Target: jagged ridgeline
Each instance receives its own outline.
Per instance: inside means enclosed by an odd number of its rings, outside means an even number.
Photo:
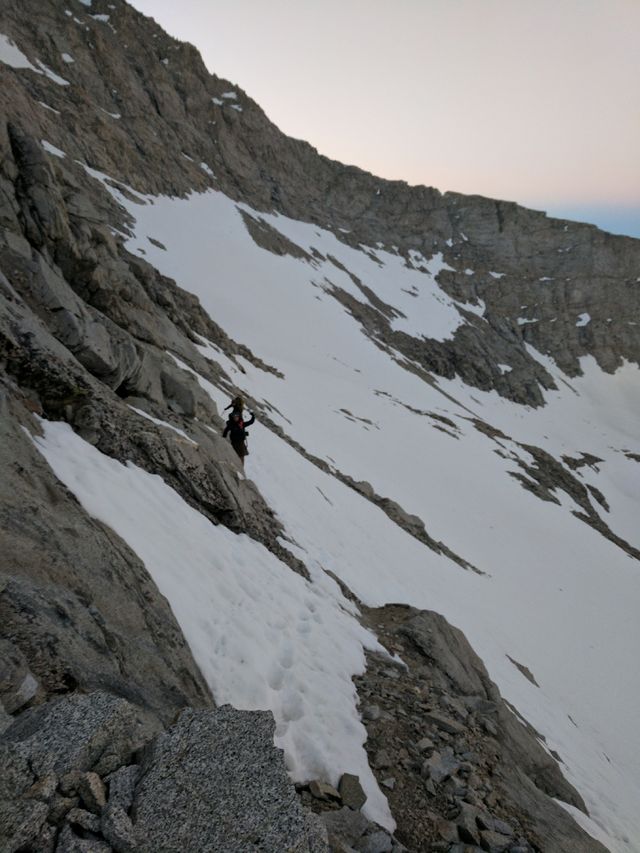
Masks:
[[[194,47],[177,41],[121,0],[1,0],[0,22],[0,851],[368,851],[489,851],[569,853],[640,851],[637,647],[639,592],[640,242],[499,201],[386,181],[319,155],[309,144],[285,137],[239,87],[208,72]],[[255,417],[245,467],[223,433],[229,402],[239,394]]]

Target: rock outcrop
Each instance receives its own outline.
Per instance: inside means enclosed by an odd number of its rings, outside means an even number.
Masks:
[[[388,658],[371,654],[365,675],[357,680],[363,718],[367,727],[370,762],[398,820],[398,837],[410,850],[449,851],[509,851],[513,853],[603,853],[604,847],[576,827],[572,819],[555,801],[560,800],[586,812],[582,798],[562,775],[559,757],[552,757],[539,736],[504,700],[462,633],[438,614],[395,605],[369,611],[365,618],[391,653],[401,656],[402,664],[393,665]]]
[[[0,759],[4,770],[0,782],[0,847],[5,853],[53,851],[57,853],[109,853],[191,851],[241,853],[252,850],[286,853],[323,853],[328,850],[327,833],[319,819],[304,811],[286,774],[281,751],[273,747],[274,720],[269,712],[241,712],[226,706],[213,710],[184,710],[173,726],[154,734],[131,703],[110,694],[97,692],[56,699],[25,712],[0,735]]]
[[[134,794],[132,812],[139,849],[151,853],[181,849],[238,853],[248,850],[318,852],[326,849],[325,834],[319,821],[303,811],[285,771],[281,752],[273,747],[275,724],[269,712],[239,712],[225,705],[215,711],[184,711],[175,725],[151,744],[141,762],[140,779]]]

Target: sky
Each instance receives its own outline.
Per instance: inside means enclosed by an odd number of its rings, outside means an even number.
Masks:
[[[591,222],[611,232],[640,236],[640,0],[294,0],[236,0],[232,3],[208,0],[133,0],[133,5],[159,22],[171,35],[197,45],[209,70],[244,90],[286,134],[308,141],[325,155],[389,179],[514,201],[565,218]]]

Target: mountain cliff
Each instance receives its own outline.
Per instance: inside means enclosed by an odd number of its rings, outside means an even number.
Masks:
[[[640,388],[640,242],[504,202],[389,182],[320,156],[309,144],[285,137],[242,89],[209,73],[194,47],[175,40],[123,1],[3,2],[0,12],[0,351],[2,572],[0,576],[2,755],[11,773],[3,783],[1,829],[6,850],[388,850],[631,851],[640,849],[635,798],[640,757],[635,744],[640,543],[637,536]],[[222,434],[227,403],[239,393],[256,416],[245,470]],[[202,790],[202,797],[181,799],[173,826],[160,819],[180,790]],[[227,802],[210,780],[216,766],[232,793]],[[226,840],[206,827],[228,826]]]

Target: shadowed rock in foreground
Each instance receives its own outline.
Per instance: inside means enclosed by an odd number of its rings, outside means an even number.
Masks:
[[[172,727],[153,736],[131,703],[104,693],[68,696],[22,713],[0,736],[0,849],[5,853],[52,851],[59,853],[107,853],[191,851],[237,853],[258,850],[268,853],[322,853],[327,850],[326,831],[318,819],[303,809],[285,770],[282,753],[273,743],[275,725],[271,712],[239,711],[227,706],[214,710],[185,709]]]
[[[262,711],[238,711],[227,705],[213,711],[185,710],[174,727],[156,738],[142,764],[142,777],[136,789],[132,814],[140,851],[155,853],[174,850],[227,851],[233,853],[249,850],[279,851],[320,851],[324,849],[322,824],[313,816],[304,812],[286,774],[281,751],[273,746],[275,724],[271,713]]]

